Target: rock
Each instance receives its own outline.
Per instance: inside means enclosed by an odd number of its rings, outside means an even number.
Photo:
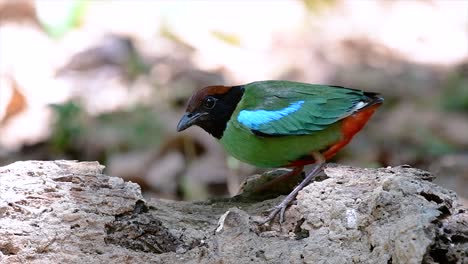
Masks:
[[[328,178],[312,183],[299,193],[296,204],[291,206],[286,213],[287,221],[281,226],[276,223],[259,227],[254,221],[261,219],[261,213],[279,202],[283,197],[257,202],[243,196],[199,202],[182,202],[156,199],[145,201],[137,184],[102,174],[103,167],[96,162],[54,161],[23,161],[0,168],[0,263],[7,263],[383,263],[466,263],[468,248],[468,213],[460,205],[455,193],[431,183],[433,176],[426,172],[406,166],[376,169],[360,169],[329,164],[324,171]]]

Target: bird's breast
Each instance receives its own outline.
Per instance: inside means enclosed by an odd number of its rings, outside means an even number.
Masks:
[[[259,167],[283,167],[287,166],[298,159],[312,152],[321,151],[336,142],[340,141],[342,137],[340,124],[336,123],[321,131],[315,132],[308,135],[295,135],[275,137],[261,137],[254,134],[251,131],[235,120],[231,119],[228,123],[220,142],[228,153],[240,160]]]

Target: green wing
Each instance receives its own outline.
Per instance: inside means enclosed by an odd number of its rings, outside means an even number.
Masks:
[[[235,112],[238,124],[242,127],[250,130],[257,135],[268,136],[305,135],[318,131],[323,130],[332,124],[373,103],[376,98],[369,97],[377,95],[372,93],[364,93],[363,91],[335,86],[317,85],[285,81],[262,81],[248,84],[245,87],[245,93],[237,108],[239,110]]]

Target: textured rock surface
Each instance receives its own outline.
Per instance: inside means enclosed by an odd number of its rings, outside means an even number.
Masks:
[[[281,198],[257,202],[241,197],[193,203],[162,200],[144,201],[138,185],[102,174],[103,166],[93,162],[53,161],[30,161],[16,163],[0,168],[0,263],[422,263],[466,263],[468,254],[468,213],[460,206],[454,193],[431,183],[432,176],[423,171],[405,167],[378,169],[361,169],[331,165],[325,170],[328,178],[311,184],[298,195],[297,203],[287,211],[287,221],[282,226],[276,225],[258,227],[254,221],[260,219],[260,213],[277,203]]]

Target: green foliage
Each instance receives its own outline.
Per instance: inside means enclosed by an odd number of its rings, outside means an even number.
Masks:
[[[446,87],[443,92],[442,99],[442,103],[444,108],[448,110],[457,111],[464,111],[468,112],[468,74],[464,73],[464,69],[461,69],[453,73],[452,73],[447,82]]]
[[[54,38],[60,38],[69,31],[73,29],[78,27],[81,23],[85,14],[89,1],[85,0],[74,0],[68,8],[68,9],[63,11],[66,13],[63,19],[59,21],[53,22],[48,22],[47,20],[41,19],[41,23],[50,36]]]
[[[76,138],[84,131],[84,114],[83,110],[81,106],[74,102],[68,102],[61,105],[55,104],[51,105],[52,109],[55,111],[57,118],[53,128],[53,132],[51,138],[50,143],[53,151],[57,153],[62,153],[66,150],[70,148],[76,142]]]
[[[418,133],[423,141],[420,147],[420,151],[422,155],[428,155],[426,154],[437,156],[452,153],[456,151],[456,147],[451,144],[446,140],[435,134],[429,130],[421,128],[419,128],[419,133]]]
[[[142,74],[148,74],[150,70],[150,67],[144,62],[143,58],[139,55],[137,51],[133,49],[131,52],[129,59],[127,62],[126,69],[127,74],[130,80],[134,80],[139,76]]]
[[[160,143],[162,130],[162,125],[158,122],[158,118],[155,112],[148,107],[142,106],[136,106],[135,108],[128,111],[123,111],[108,113],[98,116],[95,129],[99,130],[99,132],[114,137],[118,143],[118,145],[108,147],[117,148],[120,150],[126,150],[140,148],[145,148],[158,145]],[[100,135],[105,137],[107,135]]]
[[[335,4],[336,0],[302,0],[302,1],[306,8],[310,13],[318,13],[324,9],[330,7],[334,4]]]
[[[234,34],[230,34],[220,31],[215,30],[210,33],[216,38],[230,45],[237,46],[237,47],[241,45],[241,42],[238,36]]]
[[[104,153],[109,154],[113,152],[125,151],[157,147],[161,140],[162,126],[158,121],[156,112],[148,107],[142,106],[137,106],[131,110],[108,113],[95,117],[89,116],[77,102],[68,102],[61,105],[51,105],[57,116],[53,128],[53,132],[50,141],[51,148],[55,154],[75,154],[82,158],[91,158],[100,157]]]
[[[180,37],[175,33],[172,30],[166,23],[162,23],[160,30],[160,35],[185,48],[186,48],[191,51],[195,50],[195,48],[191,45],[189,44]]]

